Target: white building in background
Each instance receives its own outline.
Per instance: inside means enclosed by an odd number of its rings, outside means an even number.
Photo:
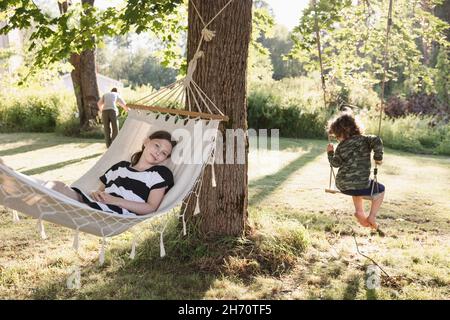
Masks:
[[[1,66],[4,68],[0,68],[0,74],[5,73],[3,72],[9,73],[13,73],[17,68],[21,66],[23,62],[23,58],[20,52],[22,51],[23,43],[23,35],[21,31],[17,29],[11,31],[5,35],[0,35],[0,49],[9,49],[13,51],[13,55],[7,60],[6,66]],[[5,22],[0,21],[0,29],[6,25]]]
[[[97,73],[97,80],[99,91],[100,96],[107,92],[108,92],[112,91],[110,90],[115,87],[119,89],[119,91],[123,88],[123,84],[119,81],[108,77]],[[68,74],[63,75],[58,83],[58,86],[62,86],[64,88],[68,90],[73,91],[73,84],[70,73],[66,73]]]
[[[0,50],[4,49],[8,49],[12,50],[13,54],[8,60],[4,66],[0,65],[0,75],[5,74],[12,74],[16,69],[22,65],[24,61],[23,57],[20,53],[22,52],[24,43],[23,38],[24,36],[22,31],[18,29],[14,29],[5,35],[0,35]],[[123,84],[119,81],[97,73],[97,79],[100,95],[110,91],[114,87],[119,89],[123,88]],[[68,73],[61,76],[59,80],[56,81],[55,89],[66,89],[72,92],[74,90],[70,73]],[[5,22],[0,21],[0,28],[5,27]]]

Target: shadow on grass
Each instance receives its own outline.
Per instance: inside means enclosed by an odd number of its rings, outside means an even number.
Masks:
[[[55,170],[81,161],[90,159],[98,157],[102,155],[104,153],[99,153],[76,159],[65,161],[50,165],[32,169],[20,172],[26,175],[31,175],[40,174],[49,171]]]
[[[66,282],[75,267],[64,264],[57,260],[45,267],[51,269],[57,266],[59,276],[55,277],[53,272],[35,284],[32,299],[167,299],[179,300],[207,298],[210,291],[212,295],[217,294],[226,296],[235,294],[235,287],[219,281],[223,279],[238,279],[246,284],[252,283],[258,275],[275,276],[287,272],[297,260],[290,255],[272,251],[275,243],[261,245],[261,238],[219,237],[206,240],[200,235],[188,232],[186,236],[182,235],[178,219],[173,219],[169,224],[164,237],[165,248],[168,255],[160,259],[159,232],[155,231],[148,235],[142,234],[144,241],[138,245],[135,260],[129,259],[131,241],[121,241],[122,245],[106,251],[106,258],[104,266],[99,266],[97,257],[80,262],[81,288],[77,290],[67,289]],[[296,253],[302,244],[297,244]],[[154,226],[156,231],[159,226]]]
[[[0,144],[7,143],[16,143],[21,141],[30,143],[13,148],[2,150],[0,150],[0,157],[5,156],[9,156],[38,150],[52,147],[65,144],[76,143],[83,143],[87,144],[96,143],[98,141],[88,142],[84,139],[59,136],[49,133],[37,133],[34,135],[30,133],[4,134],[0,132]]]
[[[20,146],[20,147],[3,150],[0,151],[0,157],[6,156],[10,156],[23,153],[37,150],[47,148],[53,147],[59,145],[59,143],[52,142],[48,141],[44,142],[46,143],[38,143],[28,144],[24,146]]]
[[[81,279],[81,289],[67,289],[67,280],[74,266],[67,266],[67,274],[51,281],[42,280],[42,285],[34,290],[31,299],[143,299],[160,300],[171,299],[175,300],[192,299],[202,299],[215,280],[219,278],[220,274],[203,271],[194,264],[200,258],[193,258],[187,253],[183,254],[176,249],[172,250],[170,241],[166,245],[167,255],[161,259],[159,255],[159,234],[153,234],[137,247],[135,260],[131,260],[129,256],[130,248],[124,248],[107,250],[105,263],[102,267],[98,265],[98,259],[90,261],[88,265],[80,268]]]
[[[279,150],[282,151],[290,149],[294,149],[298,148],[302,149],[304,148],[308,149],[314,146],[314,147],[318,148],[324,152],[325,152],[326,147],[328,142],[327,140],[307,139],[285,138],[281,138],[280,141]]]
[[[249,188],[254,188],[259,189],[256,193],[252,195],[249,201],[249,206],[256,205],[267,197],[272,193],[282,184],[295,172],[307,164],[315,159],[316,157],[325,151],[314,143],[310,142],[305,146],[309,147],[307,151],[275,173],[262,177],[249,183]],[[289,146],[285,146],[286,148]]]

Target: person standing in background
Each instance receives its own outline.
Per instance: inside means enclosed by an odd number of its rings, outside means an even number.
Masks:
[[[112,88],[111,92],[104,94],[97,104],[100,112],[103,124],[106,144],[108,148],[117,135],[119,125],[118,120],[118,116],[119,112],[116,104],[118,104],[128,113],[128,109],[125,102],[119,94],[117,88]]]

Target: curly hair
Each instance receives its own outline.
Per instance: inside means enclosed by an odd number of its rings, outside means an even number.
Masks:
[[[353,136],[363,134],[363,130],[360,124],[356,120],[352,114],[348,112],[345,112],[333,119],[328,122],[327,130],[328,134],[337,137],[341,137],[345,139],[349,138]]]

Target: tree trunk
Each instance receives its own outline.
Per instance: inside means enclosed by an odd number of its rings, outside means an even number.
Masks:
[[[425,37],[421,37],[421,43],[423,59],[423,64],[426,66],[430,66],[431,44],[430,46],[430,44]],[[432,13],[432,11],[428,0],[422,0],[422,5],[421,3],[422,10],[426,11],[424,12]]]
[[[436,6],[435,11],[435,15],[441,19],[449,24],[450,24],[450,0],[444,0],[441,5]],[[445,32],[447,40],[450,41],[450,28],[447,28]]]
[[[80,55],[76,54],[71,54],[70,60],[69,60],[71,64],[74,68],[71,72],[71,77],[76,98],[77,106],[79,113],[80,121],[80,125],[82,125],[82,115],[84,115],[83,108],[83,103],[81,87],[82,86],[81,81],[81,68]]]
[[[87,129],[91,126],[90,123],[91,120],[96,118],[98,112],[98,108],[97,103],[99,99],[99,91],[97,82],[96,71],[95,50],[86,50],[81,53],[80,58],[81,70],[80,75],[81,85],[83,117],[80,113],[80,124],[82,128]]]
[[[199,59],[196,71],[193,76],[194,80],[214,102],[230,119],[228,123],[221,123],[220,128],[223,138],[223,144],[222,149],[216,149],[216,155],[222,152],[224,160],[227,142],[226,129],[241,129],[246,135],[247,125],[246,84],[248,51],[251,33],[252,5],[252,0],[233,1],[207,28],[217,33],[211,42],[204,42],[201,49],[204,53],[203,58]],[[247,175],[248,163],[248,139],[245,134],[245,164],[215,164],[217,187],[211,188],[211,167],[207,166],[199,199],[200,203],[200,232],[208,237],[227,235],[239,236],[244,232],[248,216],[247,208],[248,202],[248,179]],[[188,61],[191,60],[197,48],[203,26],[191,3],[189,3],[188,34]],[[229,0],[196,0],[195,4],[206,24],[227,4]],[[192,216],[195,203],[189,205],[187,212],[188,217]],[[235,146],[234,151],[235,160],[237,151]]]
[[[80,55],[76,54],[72,54],[70,58],[70,62],[74,68],[71,73],[71,77],[76,98],[80,121],[80,126],[82,130],[88,130],[91,126],[92,119],[96,118],[98,111],[97,102],[99,99],[99,93],[96,75],[95,49],[91,50],[85,50]],[[58,4],[60,11],[63,15],[71,4],[69,0]],[[82,4],[87,4],[93,7],[95,0],[82,0]]]

